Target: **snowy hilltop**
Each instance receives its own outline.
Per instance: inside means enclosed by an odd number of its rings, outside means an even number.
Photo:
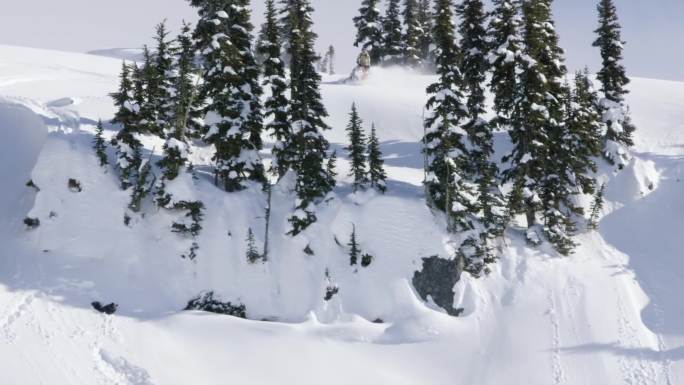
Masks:
[[[355,23],[362,53],[352,76],[334,74],[335,48],[317,56],[308,1],[293,0],[287,18],[268,0],[266,20],[253,44],[248,0],[220,9],[210,1],[192,0],[201,18],[196,26],[184,25],[176,38],[160,23],[154,47],[79,54],[0,45],[0,293],[0,364],[6,384],[223,384],[227,381],[248,384],[589,384],[677,384],[684,379],[684,281],[678,241],[684,234],[684,125],[684,83],[627,77],[620,63],[622,46],[612,1],[603,0],[597,44],[605,58],[602,72],[567,74],[546,1],[495,1],[494,16],[488,18],[479,0],[467,0],[452,8],[450,0],[391,2],[383,15],[377,1],[365,0]]]

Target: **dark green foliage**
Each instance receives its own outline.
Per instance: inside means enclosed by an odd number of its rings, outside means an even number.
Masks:
[[[602,184],[595,194],[594,199],[590,211],[590,216],[588,220],[588,228],[593,230],[597,230],[599,226],[599,217],[603,209],[604,203],[605,184]]]
[[[81,183],[77,180],[72,178],[70,178],[67,184],[68,188],[71,192],[78,193],[82,192],[83,190]]]
[[[464,173],[467,156],[465,144],[466,132],[459,126],[467,116],[467,109],[463,102],[463,80],[459,69],[458,48],[454,41],[453,10],[451,0],[437,0],[435,7],[435,25],[433,34],[437,50],[435,61],[437,68],[438,81],[427,88],[429,97],[426,107],[428,114],[425,121],[424,151],[426,156],[426,189],[429,206],[447,213],[449,232],[469,227],[465,222],[465,216],[472,203],[466,197],[472,194],[471,188],[465,184]]]
[[[370,266],[374,258],[373,256],[367,253],[364,253],[361,258],[361,265],[362,267],[366,267]]]
[[[422,63],[421,59],[420,44],[423,37],[422,30],[418,17],[419,11],[417,0],[404,0],[404,8],[403,12],[404,30],[405,30],[402,43],[404,64],[413,67],[421,65]]]
[[[490,46],[491,56],[489,60],[491,65],[491,77],[490,88],[494,96],[494,109],[496,116],[491,123],[500,128],[507,128],[510,124],[510,119],[518,96],[516,87],[518,80],[517,71],[522,66],[520,55],[523,44],[521,35],[522,31],[521,21],[519,16],[520,8],[519,0],[493,0],[495,8],[492,14],[489,29]]]
[[[443,259],[438,256],[434,256],[427,258],[423,258],[422,270],[415,272],[411,282],[421,298],[427,302],[429,296],[435,304],[443,309],[450,315],[456,317],[460,315],[464,309],[460,308],[454,308],[454,294],[453,289],[455,284],[459,281],[463,268],[458,259],[452,260]]]
[[[432,41],[432,27],[433,17],[431,9],[431,0],[420,0],[418,7],[418,12],[417,19],[419,27],[418,48],[419,56],[422,63],[425,64],[431,60],[430,55],[431,55],[430,48]]]
[[[40,188],[35,184],[33,180],[29,180],[26,184],[26,186],[32,188],[38,192],[40,191]]]
[[[23,222],[29,230],[30,229],[34,229],[40,226],[40,221],[38,218],[34,218],[26,217]]]
[[[368,158],[368,178],[370,183],[370,187],[374,188],[383,193],[387,190],[386,183],[387,176],[384,167],[384,162],[382,153],[381,153],[379,140],[376,133],[375,125],[373,123],[371,130],[371,134],[368,140],[368,146],[367,150]]]
[[[181,234],[196,237],[202,229],[201,222],[203,218],[205,208],[203,203],[199,201],[190,202],[183,201],[176,203],[173,207],[173,209],[181,211],[186,211],[184,222],[176,222],[172,224],[172,231]]]
[[[226,191],[233,192],[245,188],[245,182],[249,180],[265,183],[264,171],[258,153],[262,148],[261,133],[262,127],[261,88],[258,82],[259,70],[251,48],[251,26],[249,0],[208,0],[202,1],[194,0],[190,3],[197,6],[200,18],[194,34],[203,64],[204,74],[204,85],[201,94],[205,104],[205,113],[210,113],[211,118],[206,121],[205,141],[215,146],[214,162],[216,179]]]
[[[121,72],[119,90],[111,95],[117,108],[117,112],[111,122],[120,126],[120,129],[112,143],[117,149],[117,160],[116,164],[120,174],[121,185],[122,189],[127,189],[132,185],[132,181],[136,173],[141,162],[141,155],[140,153],[142,145],[135,135],[139,132],[139,105],[135,99],[136,94],[131,76],[131,68],[124,61]],[[137,72],[137,67],[133,66],[135,72]]]
[[[386,65],[395,65],[403,62],[403,42],[400,5],[400,0],[389,0],[385,16],[383,22],[383,37],[384,47],[383,52],[384,56],[382,62]]]
[[[145,68],[147,72],[145,85],[146,87],[146,108],[142,111],[147,111],[148,115],[144,117],[149,121],[147,126],[149,132],[163,138],[166,136],[166,133],[174,129],[175,109],[178,103],[172,96],[174,87],[173,78],[169,75],[174,68],[174,61],[172,55],[172,43],[169,38],[169,32],[164,21],[157,25],[155,38],[156,48],[154,54],[151,59],[151,64],[146,64]]]
[[[293,29],[286,34],[291,38],[289,46],[291,77],[290,117],[294,136],[294,148],[296,156],[292,166],[297,178],[295,189],[299,200],[296,213],[290,220],[292,227],[291,234],[296,235],[317,220],[312,207],[334,188],[335,180],[327,171],[327,152],[330,145],[321,132],[330,128],[323,120],[328,115],[321,98],[319,86],[321,78],[315,68],[316,56],[314,49],[314,43],[317,36],[312,30],[311,13],[313,9],[308,0],[292,0],[287,9],[289,22]]]
[[[253,264],[262,258],[261,254],[257,250],[255,237],[253,232],[251,228],[248,228],[248,234],[246,240],[247,244],[246,257],[248,261]]]
[[[104,130],[102,121],[99,119],[96,128],[96,133],[93,140],[93,146],[97,157],[99,161],[99,166],[104,167],[108,165],[108,160],[106,152],[107,147],[106,142],[103,137]]]
[[[137,174],[136,180],[133,186],[133,189],[131,193],[131,199],[128,207],[134,212],[138,212],[141,210],[143,201],[149,194],[152,188],[154,181],[150,181],[152,170],[149,160],[144,160],[141,164]]]
[[[326,292],[324,298],[324,299],[326,302],[331,300],[335,295],[339,293],[339,287],[335,285],[334,286],[330,286],[326,287]]]
[[[377,65],[381,63],[383,52],[383,42],[382,19],[379,10],[379,0],[363,0],[359,13],[353,20],[357,30],[354,46],[360,47],[369,53],[371,60],[371,65]]]
[[[599,26],[595,32],[598,36],[592,45],[599,48],[602,60],[602,67],[596,76],[602,85],[601,90],[605,97],[602,107],[604,121],[607,125],[607,130],[605,138],[606,146],[604,153],[605,158],[611,163],[618,163],[621,168],[625,162],[621,158],[620,150],[611,148],[612,143],[616,143],[617,147],[633,146],[633,133],[636,129],[630,120],[628,108],[625,104],[624,97],[629,92],[626,88],[630,81],[626,75],[626,71],[623,65],[623,48],[625,43],[621,37],[621,27],[613,0],[600,0],[597,8],[599,16]]]
[[[349,122],[346,129],[350,145],[346,149],[348,152],[350,163],[351,163],[349,176],[353,177],[352,189],[353,193],[365,187],[368,181],[366,165],[366,140],[362,127],[363,123],[360,117],[355,102],[351,108],[349,116]]]
[[[336,149],[329,157],[326,169],[328,175],[334,180],[337,175],[336,169],[337,165],[337,154]]]
[[[232,316],[245,319],[246,317],[246,306],[242,304],[235,305],[230,302],[224,302],[214,298],[214,292],[207,292],[189,301],[184,310],[187,311],[196,310]]]
[[[361,253],[358,242],[357,242],[355,225],[353,229],[351,234],[349,243],[347,245],[349,246],[350,266],[354,266],[358,264]]]
[[[274,158],[272,171],[274,171],[281,179],[291,167],[295,158],[292,128],[289,121],[288,110],[289,101],[287,97],[288,89],[284,63],[281,58],[280,37],[276,16],[274,0],[267,0],[266,7],[265,22],[262,28],[263,36],[257,49],[263,59],[262,69],[264,78],[262,86],[266,90],[270,90],[270,95],[266,100],[264,106],[264,116],[267,121],[265,128],[275,140],[272,152]]]

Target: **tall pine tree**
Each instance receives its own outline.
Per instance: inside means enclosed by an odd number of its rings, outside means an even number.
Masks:
[[[379,140],[377,136],[375,125],[373,124],[371,129],[371,133],[368,142],[367,157],[368,155],[368,177],[371,188],[374,188],[383,193],[387,190],[386,183],[387,176],[384,167],[384,162],[382,153],[381,153]]]
[[[206,129],[205,140],[215,147],[214,157],[216,181],[227,191],[232,192],[245,188],[245,182],[249,180],[260,182],[265,182],[264,168],[257,153],[263,148],[261,133],[263,120],[260,101],[261,89],[258,81],[259,71],[251,47],[251,36],[250,7],[249,0],[191,0],[192,4],[198,7],[200,18],[194,34],[204,67],[204,89],[202,94],[206,99]]]
[[[352,187],[352,191],[355,192],[364,187],[368,183],[366,164],[366,139],[362,128],[363,123],[360,117],[355,102],[351,108],[349,116],[349,122],[346,129],[350,145],[347,147],[350,163],[350,171],[349,176],[353,177]]]
[[[142,145],[138,137],[140,127],[139,122],[140,105],[135,101],[135,93],[134,84],[131,78],[131,66],[123,62],[121,72],[119,90],[111,95],[117,108],[117,112],[111,122],[120,126],[120,129],[112,142],[116,148],[117,156],[117,160],[116,165],[119,171],[120,180],[122,189],[128,189],[132,184],[141,161],[141,151]]]
[[[287,33],[291,40],[289,46],[291,61],[291,100],[289,112],[294,136],[294,147],[296,155],[293,166],[297,178],[296,191],[298,198],[297,210],[290,220],[292,227],[291,233],[295,236],[317,220],[314,206],[334,188],[335,181],[328,171],[327,160],[329,145],[322,132],[330,128],[324,121],[327,112],[322,102],[320,91],[321,78],[315,68],[316,56],[314,45],[317,36],[312,30],[313,23],[310,16],[313,9],[308,0],[291,0],[287,10],[292,30]]]
[[[522,35],[522,28],[520,16],[520,0],[493,0],[494,9],[491,15],[489,29],[490,51],[488,58],[491,74],[490,88],[494,96],[493,108],[496,114],[491,123],[501,129],[507,129],[510,125],[510,120],[517,98],[518,72],[521,68]]]
[[[259,53],[263,58],[263,89],[271,92],[264,104],[264,116],[267,122],[265,128],[276,141],[272,149],[273,161],[273,170],[281,179],[292,166],[295,157],[292,128],[289,121],[288,110],[289,103],[287,95],[288,91],[288,83],[285,73],[285,66],[281,58],[282,54],[280,46],[280,36],[274,0],[267,0],[265,18],[265,22],[262,28],[263,38],[258,48]]]
[[[467,158],[466,143],[467,135],[460,125],[468,115],[462,91],[463,81],[459,67],[459,55],[455,37],[452,2],[448,0],[437,0],[435,7],[435,24],[433,34],[436,47],[436,61],[438,80],[427,88],[429,98],[426,106],[427,114],[425,124],[424,150],[426,157],[426,192],[428,196],[428,202],[432,207],[447,213],[449,231],[457,231],[467,228],[466,215],[472,208],[470,187],[466,185],[463,175]]]
[[[383,22],[383,37],[384,47],[383,51],[384,55],[383,60],[383,64],[388,65],[395,65],[403,62],[403,42],[401,17],[400,0],[388,0],[388,3],[385,16]]]
[[[632,136],[635,128],[630,119],[628,109],[623,98],[629,91],[625,88],[629,83],[625,68],[622,63],[623,59],[623,47],[625,43],[621,37],[621,30],[616,9],[613,0],[600,0],[597,7],[599,15],[599,28],[595,31],[598,36],[593,45],[601,49],[602,67],[597,76],[602,85],[601,90],[605,96],[601,104],[604,122],[607,126],[607,131],[605,136],[604,155],[608,161],[622,168],[628,161],[627,147],[633,146]]]
[[[403,20],[404,22],[403,49],[403,54],[404,64],[413,67],[419,66],[422,62],[421,61],[420,44],[422,36],[422,29],[419,20],[419,10],[417,0],[404,0]]]
[[[363,0],[358,16],[354,17],[353,21],[357,29],[356,37],[354,45],[367,51],[371,59],[371,65],[377,65],[381,63],[383,52],[383,43],[382,20],[379,9],[379,0]]]
[[[430,60],[432,40],[432,29],[433,17],[431,7],[431,0],[420,0],[418,7],[418,14],[417,18],[419,27],[418,49],[421,62],[425,64],[429,62]]]

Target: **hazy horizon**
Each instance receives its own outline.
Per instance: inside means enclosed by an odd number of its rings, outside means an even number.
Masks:
[[[156,23],[166,18],[173,29],[179,26],[182,20],[194,21],[197,16],[186,0],[119,0],[115,2],[99,2],[95,7],[92,0],[62,0],[43,4],[41,13],[35,12],[35,4],[31,2],[13,3],[5,6],[0,16],[0,44],[6,44],[80,52],[112,48],[136,48],[150,41]],[[661,0],[656,3],[632,0],[616,0],[623,29],[623,37],[627,42],[625,53],[625,64],[630,76],[684,81],[684,69],[680,50],[673,49],[676,36],[684,36],[684,24],[677,19],[684,13],[684,2],[677,0]],[[570,71],[587,65],[594,72],[600,65],[599,51],[591,46],[596,25],[596,0],[556,0],[554,7],[555,18]],[[319,36],[317,44],[320,52],[330,44],[335,45],[338,55],[337,65],[339,72],[351,70],[358,50],[352,45],[355,33],[351,19],[356,14],[361,0],[334,1],[326,0],[313,0],[315,29]],[[264,1],[253,1],[253,18],[257,28],[263,18]],[[21,33],[24,27],[28,32]]]

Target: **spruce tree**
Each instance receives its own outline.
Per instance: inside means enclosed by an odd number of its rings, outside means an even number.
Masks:
[[[363,48],[368,52],[371,59],[371,65],[375,66],[381,63],[383,52],[383,46],[382,19],[379,10],[379,4],[380,0],[363,0],[359,13],[353,20],[357,30],[354,46]]]
[[[263,89],[271,92],[264,105],[264,116],[267,122],[265,128],[275,141],[272,151],[273,159],[273,165],[272,169],[281,179],[292,166],[295,156],[292,129],[289,122],[288,109],[289,102],[287,95],[289,89],[283,61],[281,60],[280,37],[274,0],[267,0],[266,6],[265,21],[262,29],[264,36],[258,49],[264,61],[262,66],[263,74]]]
[[[632,137],[635,128],[631,122],[628,109],[623,98],[629,92],[626,88],[630,81],[626,75],[626,70],[622,63],[624,42],[621,37],[621,26],[618,19],[617,10],[612,0],[600,0],[597,8],[599,15],[599,28],[595,31],[598,36],[593,45],[601,49],[602,67],[596,76],[602,85],[601,89],[605,98],[602,102],[603,121],[607,126],[607,131],[605,136],[604,155],[608,161],[622,167],[628,162],[626,148],[634,145]]]
[[[117,156],[117,160],[116,164],[119,171],[122,190],[128,189],[131,185],[141,162],[141,151],[142,145],[137,136],[139,129],[140,108],[135,99],[135,94],[134,85],[131,79],[131,67],[124,62],[121,70],[119,90],[111,95],[117,108],[117,112],[112,120],[112,123],[120,126],[120,129],[112,142],[116,148]]]
[[[383,55],[384,53],[383,64],[388,65],[395,65],[403,62],[403,40],[401,19],[400,0],[387,0],[389,1],[383,23],[383,40],[384,44]]]
[[[151,109],[151,132],[163,138],[174,129],[174,110],[176,104],[172,96],[174,89],[173,78],[171,75],[174,64],[172,48],[172,43],[169,39],[169,33],[164,22],[157,25],[155,38],[156,48],[147,85],[148,102]]]
[[[335,49],[333,45],[330,45],[327,52],[328,62],[328,74],[330,75],[334,75],[335,73],[335,57],[336,53]]]
[[[290,116],[294,137],[295,160],[293,166],[297,179],[295,188],[298,198],[297,210],[290,220],[292,227],[291,233],[295,236],[317,220],[313,207],[334,188],[335,180],[327,171],[327,152],[330,145],[321,133],[329,128],[323,119],[328,115],[322,101],[319,87],[321,78],[315,68],[316,54],[314,50],[314,43],[317,36],[312,30],[311,13],[313,9],[308,0],[292,0],[287,10],[292,28],[288,33],[291,39],[289,46],[291,61],[291,81]]]
[[[430,49],[432,42],[432,27],[433,17],[431,9],[431,0],[420,0],[417,19],[419,27],[418,49],[421,62],[426,63],[430,62],[430,56],[431,54]]]
[[[353,228],[348,245],[350,249],[349,253],[350,259],[350,265],[355,266],[358,264],[361,253],[356,237],[356,230],[353,224]]]
[[[490,123],[501,129],[507,129],[510,125],[510,118],[517,100],[518,71],[521,67],[522,39],[522,28],[520,16],[520,5],[519,0],[493,0],[494,8],[491,16],[488,34],[490,42],[490,52],[488,58],[491,68],[491,75],[490,88],[494,96],[493,109],[497,115]]]
[[[435,7],[436,18],[433,34],[437,48],[435,62],[437,69],[438,80],[426,89],[429,97],[426,107],[428,113],[425,122],[425,136],[423,140],[427,166],[425,183],[428,203],[431,207],[446,212],[449,231],[458,231],[469,227],[466,222],[466,215],[473,208],[469,198],[472,194],[470,187],[466,185],[463,175],[467,160],[466,133],[461,127],[461,123],[467,116],[467,108],[464,103],[462,90],[463,82],[459,68],[459,54],[455,39],[452,0],[437,0]]]
[[[576,245],[571,237],[576,230],[574,220],[577,209],[573,202],[573,187],[567,174],[571,169],[568,153],[570,136],[564,121],[565,114],[563,102],[568,91],[563,85],[563,78],[566,72],[563,62],[563,52],[558,45],[558,38],[551,15],[551,0],[531,0],[523,3],[524,35],[524,61],[517,88],[518,98],[512,114],[510,135],[514,146],[513,152],[503,160],[510,161],[510,166],[504,173],[507,180],[513,181],[519,192],[513,195],[521,199],[508,201],[511,212],[525,212],[528,226],[527,238],[531,243],[540,243],[543,234],[561,254],[569,254]],[[544,218],[541,228],[536,224],[538,213]]]
[[[102,120],[98,120],[96,128],[96,133],[94,137],[93,144],[94,149],[100,165],[102,167],[108,165],[108,161],[106,151],[106,142],[103,137],[104,131]]]
[[[253,264],[262,258],[260,254],[257,249],[255,237],[251,227],[248,230],[248,234],[246,240],[247,244],[246,257],[248,261]]]
[[[499,214],[503,200],[500,195],[497,183],[498,167],[492,160],[493,151],[493,135],[491,127],[485,119],[485,89],[486,73],[489,66],[487,59],[488,44],[486,26],[486,15],[482,0],[464,0],[456,9],[461,18],[459,29],[461,37],[461,69],[463,77],[463,83],[468,95],[466,103],[467,119],[463,126],[468,135],[469,153],[464,166],[464,175],[476,189],[476,206],[469,216],[470,221],[474,228],[461,249],[465,262],[465,269],[474,275],[479,276],[486,262],[493,261],[493,256],[490,241],[500,235],[503,230],[503,217]]]
[[[368,182],[366,164],[366,140],[362,126],[363,123],[360,117],[355,102],[351,108],[349,116],[349,122],[346,129],[350,145],[346,149],[348,152],[350,163],[350,169],[349,176],[353,178],[352,191],[355,192],[364,187]]]
[[[380,144],[377,135],[375,125],[373,124],[371,129],[371,133],[368,142],[367,157],[368,155],[368,178],[370,183],[370,187],[374,188],[383,193],[387,190],[386,183],[387,176],[384,167],[384,160],[380,148]]]
[[[200,18],[194,34],[204,67],[204,89],[202,93],[206,101],[206,129],[205,140],[215,148],[213,159],[215,166],[215,179],[228,193],[246,188],[245,181],[265,182],[264,168],[258,155],[263,146],[261,139],[262,121],[262,112],[260,99],[261,89],[258,81],[259,71],[251,47],[251,26],[249,0],[192,0],[192,4],[198,7]]]
[[[403,20],[404,22],[404,33],[402,42],[403,54],[403,61],[405,65],[413,67],[419,66],[422,62],[421,61],[420,44],[422,36],[422,29],[418,17],[419,12],[417,0],[404,0]]]

